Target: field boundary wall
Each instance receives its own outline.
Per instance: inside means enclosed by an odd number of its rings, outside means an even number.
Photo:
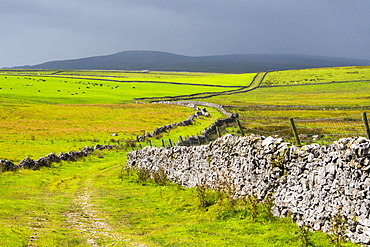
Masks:
[[[26,158],[19,162],[19,164],[14,164],[13,162],[4,159],[0,160],[0,172],[15,171],[22,169],[29,169],[36,170],[42,167],[50,167],[52,163],[64,161],[76,161],[81,158],[91,155],[94,151],[99,150],[108,150],[119,147],[116,145],[103,145],[97,144],[93,147],[86,146],[82,149],[78,151],[70,151],[67,153],[59,153],[58,155],[51,153],[47,155],[36,160],[31,159],[30,157],[26,157]]]
[[[169,148],[162,148],[146,147],[140,150],[132,151],[127,154],[127,166],[148,170],[152,175],[162,170],[170,180],[185,187],[205,186],[213,189],[232,191],[235,198],[254,197],[261,201],[266,200],[273,200],[272,214],[281,218],[289,215],[300,227],[304,225],[314,230],[321,230],[325,232],[331,232],[340,227],[351,241],[370,245],[370,141],[364,137],[344,138],[327,145],[314,144],[298,147],[286,142],[281,138],[266,137],[254,135],[240,137],[228,134],[206,145],[188,147],[184,146],[176,146]],[[341,225],[335,225],[339,217]]]

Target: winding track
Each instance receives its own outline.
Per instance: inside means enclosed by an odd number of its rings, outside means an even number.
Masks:
[[[267,73],[268,72],[261,72],[256,75],[252,81],[248,86],[240,86],[238,89],[219,92],[211,92],[199,93],[187,95],[172,96],[156,97],[152,97],[136,98],[132,99],[136,102],[141,101],[148,101],[152,103],[154,102],[165,101],[191,100],[209,98],[216,96],[229,95],[247,92],[255,89],[259,87]]]
[[[101,169],[97,163],[92,163],[95,164],[81,170],[76,171],[75,176],[71,179],[69,174],[62,173],[54,177],[55,180],[50,180],[50,186],[45,186],[44,191],[46,192],[45,199],[45,203],[55,203],[48,192],[56,190],[60,191],[60,195],[68,197],[72,194],[73,201],[69,210],[60,212],[66,219],[60,229],[66,228],[74,230],[77,239],[81,239],[86,243],[81,246],[87,246],[96,247],[105,245],[103,246],[123,246],[146,247],[147,245],[139,241],[137,236],[122,231],[122,228],[128,227],[127,223],[121,221],[120,229],[117,229],[117,226],[111,225],[108,219],[108,213],[104,211],[104,207],[101,207],[93,201],[96,199],[99,188],[95,185],[95,181],[108,176],[121,170],[121,165],[114,165]],[[31,230],[28,243],[24,246],[31,247],[39,246],[39,241],[48,238],[44,234],[43,229],[50,229],[52,226],[52,221],[59,217],[49,213],[44,216],[34,215],[29,218],[28,226]],[[51,185],[57,182],[56,188]],[[69,167],[65,169],[73,169],[73,167]]]

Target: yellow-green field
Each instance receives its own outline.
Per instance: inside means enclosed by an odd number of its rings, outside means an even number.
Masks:
[[[179,122],[185,119],[193,113],[193,109],[169,105],[151,104],[153,105],[135,104],[123,104],[57,105],[37,104],[1,103],[0,108],[1,115],[0,120],[1,149],[0,159],[8,159],[14,161],[19,161],[28,156],[36,159],[45,155],[51,152],[58,154],[60,152],[67,152],[71,150],[78,150],[86,146],[93,146],[96,144],[114,144],[118,141],[125,142],[123,141],[137,138],[134,134],[139,135],[144,130],[151,131],[156,127],[162,126],[174,122]],[[113,137],[112,134],[119,135]]]

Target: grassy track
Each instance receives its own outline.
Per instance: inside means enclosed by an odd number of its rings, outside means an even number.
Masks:
[[[84,162],[56,164],[54,168],[37,171],[22,171],[2,174],[1,181],[1,201],[0,214],[2,218],[0,225],[0,246],[105,246],[111,243],[118,243],[122,246],[127,246],[121,243],[129,243],[131,238],[112,229],[106,222],[104,212],[95,209],[95,205],[91,202],[90,197],[95,190],[93,182],[97,177],[101,176],[101,171],[110,167],[120,167],[116,155],[114,161],[112,158],[102,163],[100,158],[95,157],[89,158]]]

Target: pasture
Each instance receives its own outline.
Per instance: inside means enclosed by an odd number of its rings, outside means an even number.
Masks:
[[[207,92],[218,92],[226,90],[222,87],[198,86],[161,83],[133,82],[105,81],[102,79],[96,80],[45,77],[9,76],[0,76],[0,92],[2,97],[17,99],[49,104],[80,104],[131,103],[133,98],[148,97],[174,96],[186,93],[189,94]]]
[[[326,234],[308,232],[292,223],[289,218],[279,220],[270,216],[268,205],[244,201],[232,206],[215,191],[206,191],[207,198],[214,203],[206,209],[199,206],[199,192],[195,189],[185,189],[173,184],[159,184],[149,180],[141,181],[141,175],[124,168],[126,151],[116,150],[107,152],[99,152],[80,161],[55,163],[51,168],[43,168],[37,171],[23,170],[0,174],[0,246],[136,246],[144,244],[150,246],[303,246],[307,239],[314,246],[330,246],[330,241]],[[146,131],[150,133],[157,127],[184,120],[195,111],[189,108],[163,104],[132,104],[132,98],[173,96],[210,92],[219,92],[246,87],[251,83],[256,74],[223,74],[129,71],[52,71],[0,70],[0,158],[18,162],[27,156],[36,159],[51,152],[58,153],[98,144],[123,144]],[[202,100],[228,106],[228,111],[239,112],[241,122],[268,124],[287,121],[290,117],[312,119],[357,115],[369,109],[370,84],[369,67],[353,67],[273,72],[268,73],[260,86],[250,91],[236,94],[212,97]],[[213,108],[207,108],[212,118],[197,119],[194,125],[176,128],[151,141],[153,145],[161,146],[161,139],[176,141],[180,135],[184,137],[198,134],[215,120],[224,116]],[[237,132],[236,126],[222,131]],[[356,246],[349,242],[342,246]]]
[[[369,80],[370,74],[370,66],[354,66],[352,67],[341,67],[327,68],[307,69],[295,70],[277,71],[269,72],[265,78],[262,86],[269,86],[290,85],[305,84],[328,83],[333,82],[354,81],[358,81]]]

